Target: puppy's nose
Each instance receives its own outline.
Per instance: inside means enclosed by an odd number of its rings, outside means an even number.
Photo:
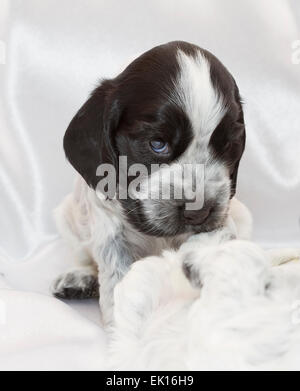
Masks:
[[[209,216],[211,212],[211,207],[203,207],[202,209],[198,210],[184,210],[184,213],[183,213],[186,224],[193,225],[198,225],[203,223]]]

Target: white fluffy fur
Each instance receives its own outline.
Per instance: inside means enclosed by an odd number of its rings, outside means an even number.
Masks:
[[[251,217],[245,207],[235,199],[231,205],[227,227],[217,232],[196,235],[183,244],[178,251],[165,251],[161,257],[149,257],[133,264],[129,272],[115,289],[115,326],[112,332],[110,365],[112,369],[159,370],[256,370],[300,369],[300,322],[293,321],[293,306],[294,294],[282,277],[281,269],[271,265],[299,258],[300,250],[265,251],[253,243],[243,240],[228,240],[231,234],[238,234],[240,238],[246,239],[251,229]],[[203,288],[193,287],[185,276],[181,266],[186,262],[199,277]]]

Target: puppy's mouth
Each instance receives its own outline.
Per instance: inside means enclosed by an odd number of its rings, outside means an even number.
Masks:
[[[208,232],[212,231],[222,226],[222,224],[206,224],[204,223],[196,226],[192,225],[186,225],[186,231],[189,233],[198,234],[196,233]]]
[[[196,225],[186,225],[185,228],[186,232],[195,234],[200,233],[210,232],[223,227],[225,223],[227,215],[228,214],[225,214],[221,217],[217,219],[215,218],[208,218],[200,224]]]

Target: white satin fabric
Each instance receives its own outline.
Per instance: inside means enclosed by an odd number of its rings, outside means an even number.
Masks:
[[[192,42],[210,50],[227,66],[236,79],[245,103],[245,117],[247,128],[247,147],[239,172],[238,196],[251,210],[254,216],[255,239],[267,246],[300,245],[300,64],[293,63],[293,42],[300,39],[300,2],[296,0],[150,0],[88,0],[0,0],[0,35],[2,55],[5,48],[5,64],[0,64],[0,270],[5,275],[2,286],[47,293],[49,282],[55,274],[68,266],[62,243],[56,240],[56,231],[52,217],[52,210],[72,187],[74,172],[65,159],[62,147],[63,134],[69,122],[100,77],[113,76],[121,67],[138,54],[158,44],[178,39]],[[97,321],[97,306],[92,304],[92,321]]]

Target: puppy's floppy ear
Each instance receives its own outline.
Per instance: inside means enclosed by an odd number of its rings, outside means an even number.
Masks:
[[[114,143],[114,135],[121,116],[121,109],[117,99],[113,98],[114,87],[112,82],[107,80],[102,83],[91,95],[72,120],[66,131],[63,144],[66,156],[71,164],[81,175],[90,187],[96,188],[99,179],[96,175],[96,170],[99,165],[104,163],[111,164],[117,168],[118,155]]]
[[[238,123],[236,124],[235,135],[234,139],[235,139],[238,145],[239,155],[236,160],[232,165],[230,170],[231,188],[231,194],[230,198],[233,198],[236,192],[237,180],[238,170],[240,161],[242,156],[244,152],[246,141],[246,134],[242,101],[239,91],[238,87],[234,79],[233,80],[235,88],[234,90],[235,100],[237,102],[239,109],[239,114]]]
[[[223,161],[227,166],[229,170],[231,182],[231,198],[234,196],[236,191],[237,177],[240,160],[243,154],[245,146],[245,128],[242,115],[236,123],[232,123],[229,117],[224,119],[215,130],[212,135],[210,140],[210,144],[213,148],[216,157]]]

